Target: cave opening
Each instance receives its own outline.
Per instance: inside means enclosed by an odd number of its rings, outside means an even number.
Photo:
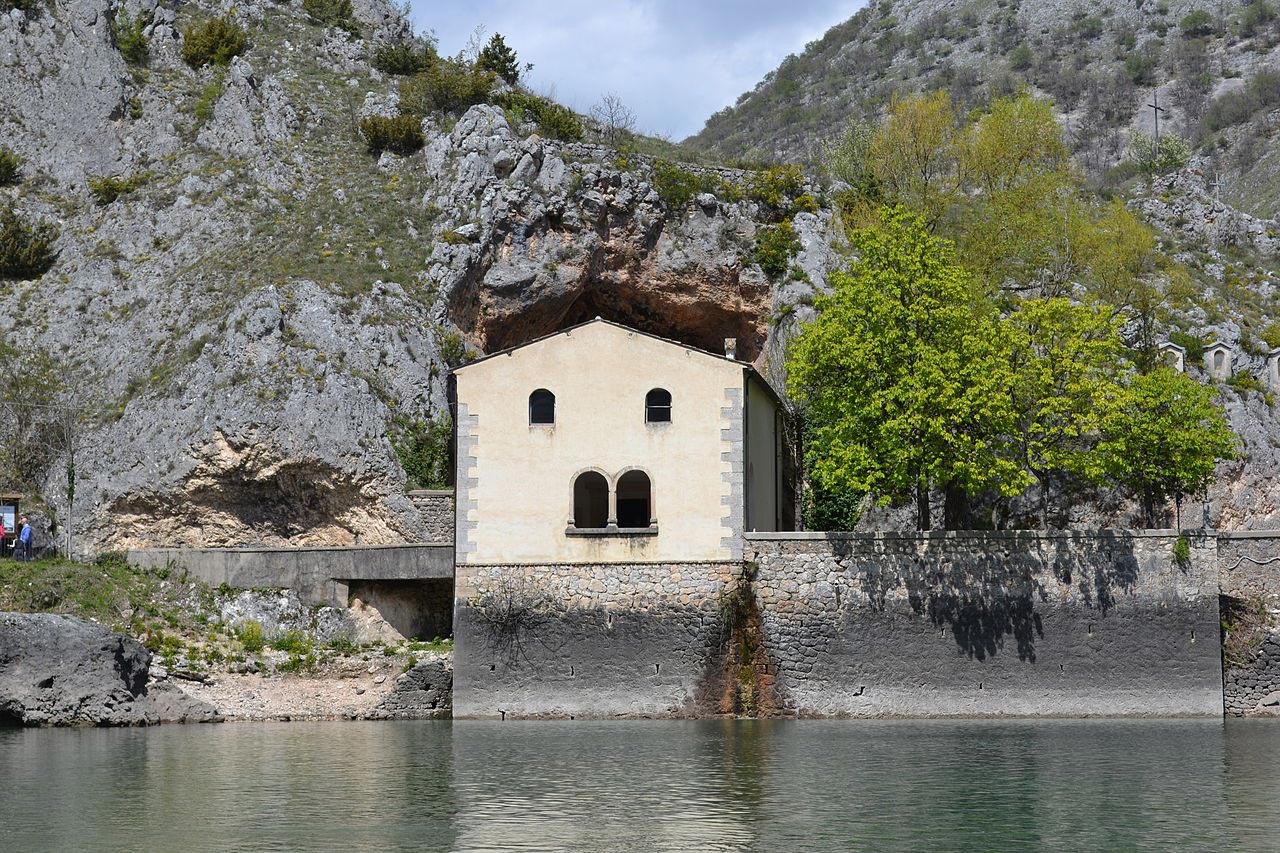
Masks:
[[[450,306],[451,319],[486,353],[504,350],[589,321],[598,317],[709,352],[722,355],[726,338],[738,339],[737,358],[754,362],[764,346],[771,298],[767,283],[759,286],[741,281],[736,270],[702,271],[681,279],[588,278],[568,288],[541,291],[535,284],[518,299],[503,298],[486,289],[481,279],[455,294]]]

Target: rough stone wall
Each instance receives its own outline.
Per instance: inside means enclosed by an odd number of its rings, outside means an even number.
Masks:
[[[456,717],[676,717],[707,716],[716,713],[723,690],[721,657],[726,638],[724,602],[740,571],[740,563],[710,563],[510,566],[457,566],[454,671],[454,713]]]
[[[1228,654],[1224,675],[1224,707],[1227,715],[1235,716],[1280,714],[1280,531],[1250,531],[1218,534],[1218,557],[1224,626],[1231,632],[1240,632],[1242,637],[1227,637]],[[1235,648],[1243,640],[1247,649]]]
[[[1268,633],[1255,651],[1252,659],[1246,666],[1230,667],[1224,673],[1224,708],[1227,716],[1280,715],[1280,633]]]
[[[1221,590],[1222,594],[1240,598],[1280,598],[1280,530],[1270,531],[1240,531],[1218,533],[1217,549]]]
[[[432,544],[452,544],[454,540],[454,493],[452,489],[442,490],[416,490],[408,492],[408,497],[418,512],[425,543]]]
[[[783,712],[807,716],[910,715],[1221,715],[1222,677],[1219,640],[1216,544],[1210,536],[1192,541],[1190,559],[1179,565],[1173,560],[1174,535],[1106,532],[1087,534],[985,533],[963,534],[749,534],[746,555],[754,575],[764,645],[777,672],[773,680]]]

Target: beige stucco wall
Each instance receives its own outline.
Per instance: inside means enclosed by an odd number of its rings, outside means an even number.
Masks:
[[[723,540],[741,533],[726,523],[733,471],[732,444],[722,430],[742,427],[741,419],[728,419],[721,410],[740,407],[744,373],[741,365],[598,321],[464,368],[456,374],[460,423],[458,463],[458,559],[460,563],[663,562],[732,559],[735,555]],[[652,480],[652,510],[659,528],[656,536],[572,537],[564,533],[572,516],[572,483],[583,469],[598,469],[612,481],[632,466],[645,470]],[[666,388],[673,396],[672,423],[649,425],[644,420],[645,394],[654,387]],[[528,394],[543,387],[556,396],[556,423],[551,426],[528,424]]]

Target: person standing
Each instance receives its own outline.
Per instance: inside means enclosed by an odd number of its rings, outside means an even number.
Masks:
[[[17,543],[18,559],[25,561],[30,561],[31,554],[32,529],[27,517],[23,516],[18,525],[19,529]]]

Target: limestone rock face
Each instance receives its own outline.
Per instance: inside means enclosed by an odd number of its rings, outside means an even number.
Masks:
[[[168,721],[211,721],[217,719],[213,708],[168,688],[148,689],[150,654],[138,641],[82,620],[49,614],[0,613],[0,725],[61,726],[85,725],[114,726],[148,725]]]
[[[293,5],[253,0],[230,7],[200,2],[172,10],[153,1],[67,0],[0,20],[0,140],[23,158],[21,186],[0,190],[0,203],[60,228],[58,263],[39,280],[0,285],[0,336],[17,347],[43,349],[78,367],[77,394],[93,411],[78,445],[74,517],[77,552],[168,545],[318,545],[385,544],[426,539],[429,525],[407,498],[395,440],[401,426],[446,415],[448,370],[466,355],[501,348],[600,315],[717,351],[730,336],[749,359],[767,351],[774,289],[751,259],[760,213],[751,202],[722,203],[712,197],[669,211],[653,188],[649,162],[602,147],[542,140],[533,125],[512,128],[503,110],[480,104],[450,123],[424,120],[425,148],[412,156],[370,155],[357,127],[360,116],[397,114],[398,82],[368,64],[376,45],[408,36],[410,24],[384,0],[356,0],[363,38],[319,26]],[[189,22],[229,11],[249,35],[249,50],[224,68],[189,69],[181,58],[181,32]],[[147,19],[151,53],[145,70],[128,67],[113,44],[110,22],[124,10]],[[103,205],[87,187],[96,176],[138,177],[137,189]],[[44,492],[61,528],[67,515],[65,465],[53,464]],[[815,251],[801,265],[818,285],[832,256]],[[806,226],[807,242],[820,245],[829,217],[825,213]]]

